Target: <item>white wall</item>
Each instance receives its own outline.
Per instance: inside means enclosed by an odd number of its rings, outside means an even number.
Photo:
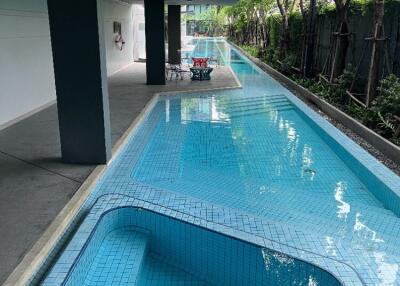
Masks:
[[[107,63],[107,74],[110,75],[114,73],[131,62],[133,62],[133,6],[122,2],[108,0],[104,0],[103,6],[104,10],[104,27]],[[116,34],[113,33],[113,21],[121,22],[122,26],[122,36],[125,41],[125,44],[121,52],[114,43]]]
[[[35,109],[55,99],[55,91],[48,19],[47,12],[46,0],[0,0],[0,127],[4,125],[11,120]]]
[[[0,130],[22,116],[50,103],[55,100],[55,87],[49,28],[46,0],[0,0]],[[104,26],[107,63],[107,75],[111,74],[133,61],[133,31],[132,6],[114,0],[104,0]],[[113,21],[118,21],[122,23],[122,31],[126,44],[122,52],[117,49],[114,42]]]
[[[133,25],[133,50],[134,60],[144,59],[146,58],[145,43],[145,38],[144,25],[145,21],[144,12],[144,6],[141,4],[137,4],[133,5],[133,20],[134,18]]]

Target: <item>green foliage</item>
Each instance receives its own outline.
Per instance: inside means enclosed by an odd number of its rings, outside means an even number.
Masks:
[[[281,72],[285,74],[289,74],[292,72],[292,68],[295,64],[296,60],[296,56],[293,54],[289,54],[288,56],[284,58],[281,62],[281,66],[280,68]]]
[[[223,34],[225,27],[228,23],[227,18],[229,11],[229,7],[212,6],[208,9],[200,14],[190,15],[185,15],[185,20],[191,20],[202,21],[203,25],[207,28],[207,30],[211,36],[219,36]]]
[[[389,76],[382,81],[379,90],[380,94],[368,109],[359,106],[353,103],[349,103],[349,99],[346,93],[354,79],[354,70],[353,66],[348,66],[341,75],[332,84],[318,78],[305,79],[293,70],[291,66],[300,67],[305,32],[302,15],[298,10],[289,8],[289,46],[288,55],[278,63],[279,58],[282,23],[282,18],[276,5],[276,0],[239,0],[236,4],[228,8],[225,13],[230,30],[232,39],[242,46],[245,51],[254,57],[258,57],[322,98],[337,107],[395,143],[400,145],[400,138],[393,138],[394,130],[399,124],[393,116],[400,116],[400,79],[393,75]],[[336,23],[337,13],[335,3],[331,0],[317,0],[318,17],[326,19],[332,23]],[[372,18],[373,5],[372,0],[351,0],[350,5],[349,15],[365,15]],[[399,0],[385,0],[385,17],[396,18],[400,9]],[[260,26],[267,36],[261,42]],[[257,21],[257,36],[253,35],[255,24]],[[308,1],[303,1],[307,12]],[[256,36],[258,41],[253,40]]]
[[[368,12],[372,12],[373,8],[373,2],[370,0],[352,0],[350,3],[350,14],[354,14],[361,13],[362,15],[366,15]]]
[[[321,81],[314,81],[314,82],[309,88],[309,90],[325,99],[326,100],[331,103],[335,102],[334,98],[334,94],[333,94],[331,85],[325,81],[323,80],[319,80]]]
[[[281,17],[278,15],[274,14],[267,18],[267,25],[269,32],[270,48],[275,49],[279,49],[280,38],[281,30]]]
[[[249,54],[254,57],[258,57],[260,52],[260,48],[258,46],[242,45],[241,47]]]
[[[396,75],[391,74],[384,79],[380,83],[380,87],[378,88],[380,95],[373,101],[372,105],[371,110],[376,113],[376,118],[378,118],[379,124],[378,122],[379,127],[389,130],[394,133],[398,123],[394,117],[395,115],[400,116],[400,80]]]
[[[330,1],[320,1],[318,7],[318,15],[323,16],[321,15],[331,16],[335,16],[336,14],[336,7],[334,2]]]
[[[400,79],[392,74],[381,80],[381,84],[379,88],[380,94],[373,103],[374,108],[376,108],[380,113],[385,115],[385,117],[391,117],[395,115],[400,116]]]
[[[340,76],[335,84],[330,83],[323,80],[318,80],[317,78],[313,78],[309,79],[298,76],[292,78],[299,84],[308,89],[312,92],[320,96],[330,103],[339,106],[343,105],[346,97],[345,92],[349,88],[352,81],[354,77],[354,68],[349,65],[345,70],[343,74]]]
[[[349,14],[360,14],[364,15],[369,12],[372,12],[373,4],[372,0],[351,0],[349,10]],[[318,10],[318,14],[321,16],[326,16],[331,17],[336,16],[336,7],[334,2],[332,1],[319,1],[318,5],[319,9]],[[396,0],[388,0],[391,1],[398,1]]]
[[[339,76],[338,81],[339,86],[345,91],[347,89],[349,89],[352,82],[354,78],[355,74],[355,69],[350,63],[344,70],[342,75]]]
[[[355,68],[351,65],[349,64],[344,70],[342,74],[338,77],[337,81],[338,87],[333,90],[334,96],[333,96],[336,102],[341,105],[345,104],[347,99],[346,90],[350,89],[350,87],[352,83],[355,76]]]
[[[345,112],[352,117],[356,119],[365,125],[371,128],[372,128],[376,125],[377,117],[376,113],[369,109],[366,109],[352,102],[352,103],[343,106],[343,111]]]
[[[353,103],[351,103],[349,104],[344,106],[344,110],[347,114],[356,119],[362,122],[366,121],[365,120],[365,115],[366,111],[365,108]]]
[[[275,49],[271,47],[269,47],[266,52],[263,60],[267,63],[274,67],[278,66],[277,65],[277,61],[279,58],[279,54],[278,50]]]
[[[296,56],[295,57],[296,61],[301,58],[301,54],[303,43],[303,37],[304,31],[303,20],[302,16],[300,12],[294,12],[289,15],[289,28],[290,42],[289,53],[290,53]]]

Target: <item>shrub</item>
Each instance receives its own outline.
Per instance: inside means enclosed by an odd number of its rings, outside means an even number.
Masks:
[[[258,57],[260,52],[260,48],[258,46],[242,45],[241,47],[249,54],[254,57]]]
[[[379,119],[378,125],[382,128],[394,133],[398,123],[394,117],[395,115],[400,116],[400,80],[396,75],[391,74],[381,81],[378,89],[380,93],[378,97],[372,102],[371,110],[374,111]]]
[[[281,63],[280,69],[282,73],[287,74],[291,74],[292,70],[292,66],[294,66],[296,61],[296,56],[292,54],[290,54],[282,60]]]
[[[373,105],[376,110],[382,114],[389,118],[395,115],[400,116],[400,79],[395,75],[391,74],[384,79],[380,81],[380,87],[378,88],[380,95],[374,100]]]

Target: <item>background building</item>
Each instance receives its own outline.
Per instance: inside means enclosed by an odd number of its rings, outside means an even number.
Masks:
[[[209,26],[208,24],[209,20],[205,19],[204,19],[203,15],[208,12],[210,8],[215,7],[212,5],[206,4],[208,5],[186,5],[186,21],[182,21],[187,23],[186,24],[186,33],[188,36],[203,35],[208,35],[209,33]]]

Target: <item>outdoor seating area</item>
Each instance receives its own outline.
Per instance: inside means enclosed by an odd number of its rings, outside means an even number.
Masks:
[[[214,57],[193,57],[191,58],[182,58],[181,63],[179,64],[167,62],[165,70],[166,70],[166,77],[169,81],[181,79],[182,81],[185,77],[185,74],[189,76],[191,80],[201,80],[199,81],[207,80],[211,80],[211,74],[215,67],[220,67],[218,58]]]

